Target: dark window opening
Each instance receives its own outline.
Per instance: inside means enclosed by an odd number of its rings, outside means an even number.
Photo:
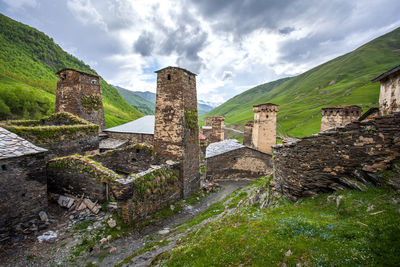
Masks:
[[[132,162],[134,163],[138,161],[137,160],[136,158],[132,158]]]
[[[3,171],[7,170],[7,166],[6,165],[2,165],[1,167]]]
[[[266,118],[269,118],[269,115],[266,115]]]
[[[24,192],[21,196],[21,197],[25,197],[26,194]]]
[[[170,80],[171,80],[171,76],[172,75],[168,74],[167,79]]]
[[[140,149],[136,149],[136,153],[140,153]]]

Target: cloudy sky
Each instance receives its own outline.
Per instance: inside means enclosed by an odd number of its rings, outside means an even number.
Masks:
[[[348,52],[369,41],[400,26],[400,0],[213,0],[177,0],[173,1],[133,0],[0,0],[0,12],[14,19],[38,29],[50,36],[65,50],[86,62],[110,83],[132,90],[148,91],[156,91],[156,76],[154,71],[167,66],[180,66],[198,74],[197,85],[199,99],[216,102],[221,102],[256,85],[303,72],[328,60]]]

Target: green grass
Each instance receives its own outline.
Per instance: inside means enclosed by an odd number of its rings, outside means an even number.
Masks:
[[[370,42],[351,52],[323,64],[295,77],[282,79],[272,82],[260,85],[234,97],[223,104],[202,116],[200,120],[213,115],[224,115],[228,124],[243,125],[246,121],[253,120],[252,105],[269,102],[279,105],[277,130],[279,135],[302,137],[319,132],[321,116],[320,111],[322,107],[334,105],[343,105],[356,104],[361,106],[365,111],[378,105],[380,83],[371,83],[371,79],[388,70],[398,65],[400,61],[400,28],[399,28]],[[336,81],[334,85],[329,85],[331,81]]]
[[[369,188],[366,192],[354,191],[341,191],[334,194],[344,196],[338,208],[335,201],[327,202],[327,194],[318,196],[314,199],[308,198],[295,203],[283,200],[277,209],[261,209],[255,206],[240,207],[237,213],[225,216],[219,220],[208,223],[188,236],[175,248],[161,256],[161,266],[277,266],[284,262],[289,266],[294,266],[298,263],[309,266],[393,266],[400,262],[400,227],[399,223],[400,218],[399,205],[393,203],[392,198],[399,199],[399,195],[385,188]],[[224,208],[216,204],[198,218],[208,217],[213,210],[220,210]],[[366,212],[369,205],[374,205],[374,211]],[[383,212],[374,215],[378,210]]]
[[[54,113],[55,96],[57,85],[57,75],[54,73],[63,68],[71,68],[94,74],[97,73],[83,62],[75,57],[62,50],[52,39],[43,33],[33,28],[13,20],[1,14],[0,15],[0,120],[9,119],[36,119]],[[101,85],[106,123],[106,127],[112,127],[132,120],[143,116],[140,112],[126,102],[114,87],[101,79]]]

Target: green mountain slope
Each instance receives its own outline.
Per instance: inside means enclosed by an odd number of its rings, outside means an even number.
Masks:
[[[118,86],[114,86],[118,91],[123,98],[131,105],[141,112],[142,113],[146,115],[154,115],[155,113],[155,101],[154,103],[149,101],[132,91],[123,88]]]
[[[74,68],[85,72],[98,74],[82,61],[62,50],[53,40],[43,33],[33,28],[15,21],[1,14],[0,15],[0,119],[17,118],[38,118],[50,114],[54,112],[54,107],[57,78],[55,72],[63,68]],[[101,84],[105,112],[106,126],[111,127],[137,118],[143,115],[126,102],[119,94],[117,90],[102,79]]]
[[[150,102],[155,104],[156,102],[156,94],[152,92],[148,91],[134,91],[135,94],[145,99]]]
[[[362,107],[364,111],[378,105],[380,83],[371,83],[371,79],[384,72],[400,64],[400,28],[395,30],[372,41],[351,52],[316,67],[298,76],[279,80],[258,86],[234,97],[203,116],[224,115],[228,124],[242,124],[246,121],[253,119],[252,105],[268,102],[279,104],[278,125],[277,129],[279,134],[300,137],[307,136],[319,132],[321,116],[320,109],[327,106],[356,104]]]

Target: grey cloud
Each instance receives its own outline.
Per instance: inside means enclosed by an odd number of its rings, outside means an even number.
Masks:
[[[283,35],[287,35],[296,30],[295,29],[294,27],[285,27],[280,29],[279,28],[278,32]]]
[[[134,44],[134,51],[141,54],[143,56],[150,56],[152,52],[154,47],[154,43],[155,43],[153,34],[152,34],[148,32],[143,32],[139,37]]]
[[[224,71],[222,76],[222,80],[224,81],[227,80],[232,79],[233,75],[231,71]]]

